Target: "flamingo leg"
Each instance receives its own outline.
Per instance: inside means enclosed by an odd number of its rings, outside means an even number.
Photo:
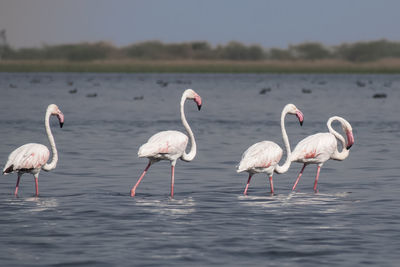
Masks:
[[[247,192],[249,185],[250,182],[252,177],[252,174],[249,174],[248,180],[243,194],[246,195],[247,195]]]
[[[274,188],[272,174],[269,178],[270,186],[271,190],[271,194],[275,193],[274,192]]]
[[[150,167],[152,163],[150,160],[149,162],[142,174],[135,185],[131,190],[131,197],[134,197],[135,195],[135,193],[136,189],[145,175]]]
[[[34,176],[35,184],[35,195],[37,198],[39,194],[38,181],[38,175],[36,175]]]
[[[317,172],[314,184],[314,190],[316,193],[317,189],[317,185],[319,177],[321,167],[322,166],[318,165],[317,170]]]
[[[298,176],[292,189],[292,191],[294,191],[300,179],[300,177],[301,177],[304,170],[306,166],[306,164],[304,164]]]
[[[175,197],[174,196],[174,165],[171,165],[171,198]]]
[[[16,186],[14,195],[17,197],[18,193],[19,185],[21,176],[23,175],[19,174],[18,175]]]

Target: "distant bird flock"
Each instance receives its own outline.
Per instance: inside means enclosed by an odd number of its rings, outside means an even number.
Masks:
[[[349,156],[349,150],[354,142],[352,127],[348,121],[341,117],[335,116],[329,118],[327,122],[328,132],[314,134],[301,140],[292,152],[285,126],[285,119],[287,114],[296,116],[302,126],[305,115],[293,104],[287,104],[282,111],[280,120],[282,137],[285,146],[286,158],[283,164],[279,165],[283,152],[282,147],[271,141],[261,141],[250,146],[243,154],[237,168],[237,173],[247,172],[249,176],[243,194],[247,195],[250,182],[253,175],[259,173],[265,173],[269,179],[271,194],[274,194],[273,173],[284,173],[288,171],[292,162],[298,162],[304,164],[292,188],[295,190],[305,168],[308,164],[317,164],[317,172],[313,188],[316,193],[321,168],[328,159],[343,160]],[[174,198],[175,167],[177,160],[191,161],[196,157],[197,149],[194,135],[185,117],[184,106],[187,99],[194,101],[200,111],[202,104],[202,98],[193,89],[186,89],[181,96],[180,109],[181,120],[187,134],[177,131],[168,130],[157,133],[150,137],[148,141],[139,148],[138,153],[139,158],[148,158],[148,163],[141,175],[130,191],[131,198],[135,196],[137,188],[152,164],[162,160],[169,160],[171,164],[171,182],[170,197]],[[56,116],[62,128],[64,121],[64,115],[56,104],[50,104],[47,108],[45,115],[45,128],[51,148],[52,157],[49,163],[50,151],[45,145],[34,143],[29,143],[21,146],[11,152],[3,170],[3,175],[17,172],[17,180],[14,195],[17,196],[21,176],[25,173],[30,173],[34,176],[35,184],[35,196],[39,196],[38,179],[41,170],[48,171],[55,169],[58,161],[58,153],[49,123],[51,116]],[[341,125],[345,138],[332,128],[332,121],[338,121]],[[190,140],[190,151],[185,151]],[[338,147],[338,140],[341,145],[341,152]]]

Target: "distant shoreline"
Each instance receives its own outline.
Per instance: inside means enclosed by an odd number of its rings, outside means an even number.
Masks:
[[[400,59],[385,59],[379,61],[360,63],[353,63],[341,60],[317,60],[313,61],[297,60],[267,60],[257,61],[199,60],[115,60],[93,61],[72,61],[50,60],[0,60],[0,72],[83,72],[106,73],[350,73],[400,74]]]

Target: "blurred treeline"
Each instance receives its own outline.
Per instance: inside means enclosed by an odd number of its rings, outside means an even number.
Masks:
[[[345,60],[351,62],[363,62],[374,61],[385,58],[400,58],[400,42],[396,42],[385,40],[378,40],[367,42],[359,42],[328,47],[316,42],[308,42],[295,45],[291,45],[286,49],[277,49],[279,48],[266,49],[258,45],[245,45],[239,42],[232,41],[225,45],[219,45],[215,47],[206,42],[201,41],[182,43],[175,43],[167,44],[157,41],[150,41],[138,43],[123,47],[117,47],[107,42],[87,43],[56,45],[47,45],[37,48],[27,48],[15,49],[7,45],[0,46],[0,58],[6,60],[60,60],[79,61],[133,59],[142,60],[246,60],[250,61],[269,60],[305,60],[338,59]]]

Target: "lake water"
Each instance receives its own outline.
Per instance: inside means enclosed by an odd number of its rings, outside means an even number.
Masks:
[[[55,170],[41,173],[39,180],[40,197],[34,198],[34,177],[28,173],[22,177],[18,198],[13,196],[17,174],[0,177],[0,266],[239,266],[255,265],[262,266],[398,266],[400,262],[400,163],[400,121],[399,117],[400,75],[248,75],[210,74],[50,74],[0,73],[0,163],[3,167],[10,152],[22,144],[36,142],[49,146],[44,129],[44,113],[48,104],[56,103],[65,115],[65,125],[61,130],[53,117],[51,123],[59,154],[59,162]],[[270,196],[268,179],[263,174],[254,175],[247,198],[242,195],[247,178],[247,173],[237,174],[234,169],[246,148],[260,140],[271,140],[283,147],[279,124],[281,109],[288,103],[294,103],[305,115],[302,128],[294,116],[286,117],[286,127],[292,147],[301,139],[313,133],[327,131],[326,122],[330,116],[339,115],[347,119],[353,126],[355,142],[346,161],[329,161],[322,167],[318,194],[312,189],[317,166],[311,165],[306,169],[295,193],[290,191],[302,164],[294,163],[286,174],[274,175],[276,195]],[[147,163],[146,159],[137,158],[137,149],[155,132],[170,129],[184,131],[179,117],[179,100],[185,88],[193,88],[203,99],[203,108],[199,112],[192,101],[185,102],[186,115],[196,137],[198,148],[197,157],[190,163],[178,161],[175,174],[175,198],[170,200],[170,162],[160,162],[153,165],[138,188],[135,199],[128,195]],[[386,94],[387,98],[373,98],[374,94]]]

